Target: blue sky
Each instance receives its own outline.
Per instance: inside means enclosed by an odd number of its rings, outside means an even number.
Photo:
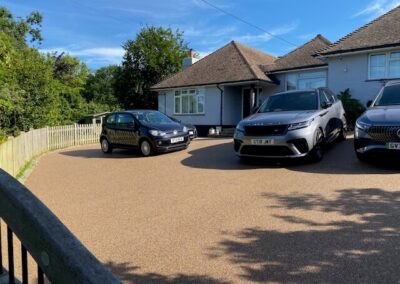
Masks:
[[[66,51],[82,59],[92,70],[111,64],[119,64],[123,55],[122,44],[129,39],[134,39],[136,33],[144,25],[171,27],[185,32],[185,38],[193,49],[203,56],[221,47],[230,41],[235,40],[277,56],[284,55],[295,47],[230,17],[198,0],[69,0],[1,0],[0,5],[6,6],[16,16],[24,16],[34,9],[40,11],[44,18],[42,29],[44,40],[39,48],[44,51]],[[332,1],[310,0],[249,0],[245,1],[207,0],[215,5],[296,45],[301,45],[319,33],[334,41],[394,7],[400,4],[400,0],[340,0]]]

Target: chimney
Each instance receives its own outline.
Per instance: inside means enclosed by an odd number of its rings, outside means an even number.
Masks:
[[[188,55],[185,59],[184,57],[182,64],[183,64],[183,69],[186,69],[193,64],[198,61],[198,59],[194,57],[194,53],[193,49],[189,49],[188,51]]]

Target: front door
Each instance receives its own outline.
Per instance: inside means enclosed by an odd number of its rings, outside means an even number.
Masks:
[[[243,89],[242,98],[242,118],[244,118],[250,115],[251,113],[252,104],[252,100],[251,89]]]

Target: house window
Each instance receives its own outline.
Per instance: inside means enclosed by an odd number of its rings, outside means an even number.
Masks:
[[[375,54],[371,54],[369,57],[369,79],[375,79],[396,78],[400,78],[400,52],[387,52],[389,53]]]
[[[327,72],[325,71],[320,71],[316,72],[311,72],[291,73],[287,74],[286,79],[286,90],[306,89],[311,88],[326,87],[327,83]]]
[[[175,101],[174,106],[175,104],[174,113],[177,114],[204,114],[204,94],[200,90],[196,89],[184,89],[182,90],[175,90],[175,94],[174,99]]]

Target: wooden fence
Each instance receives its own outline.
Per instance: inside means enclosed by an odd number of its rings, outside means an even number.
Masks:
[[[65,148],[72,146],[97,143],[99,140],[101,129],[101,124],[88,124],[78,125],[73,125],[50,127],[32,130],[28,132],[23,132],[17,137],[11,137],[4,143],[0,145],[0,167],[14,177],[18,174],[23,166],[34,157],[39,155],[48,151]]]

